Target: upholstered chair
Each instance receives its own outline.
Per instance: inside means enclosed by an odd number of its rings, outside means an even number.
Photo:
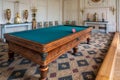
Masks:
[[[49,26],[53,26],[53,22],[51,21],[49,21]]]
[[[44,27],[48,27],[49,25],[47,21],[44,22]]]
[[[58,21],[55,21],[55,24],[56,26],[59,25]]]
[[[72,20],[71,25],[76,25],[76,23],[77,22],[73,21]]]
[[[69,25],[69,21],[66,21],[65,24],[68,25]]]
[[[38,22],[37,26],[38,28],[42,28],[43,24],[42,26],[42,22]]]

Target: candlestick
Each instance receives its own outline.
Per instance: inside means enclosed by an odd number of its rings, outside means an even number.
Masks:
[[[32,28],[35,29],[36,29],[37,24],[36,19],[36,14],[37,10],[34,6],[32,9]]]
[[[24,12],[23,16],[25,20],[26,24],[27,23],[28,15],[28,10],[24,10]]]
[[[90,20],[89,13],[87,13],[87,21],[89,21]]]
[[[110,7],[111,12],[112,10],[113,16],[116,10],[114,7]]]
[[[83,16],[84,10],[83,9],[80,10],[82,14]]]
[[[102,20],[104,23],[104,13],[102,13]]]

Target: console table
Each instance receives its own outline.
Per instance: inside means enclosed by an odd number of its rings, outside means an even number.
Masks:
[[[89,21],[85,21],[85,25],[84,23],[85,26],[96,25],[105,25],[105,32],[108,33],[108,21],[103,21],[105,22],[101,21],[95,21],[97,22]]]
[[[4,42],[5,41],[4,36],[5,33],[15,32],[19,31],[30,30],[32,29],[32,23],[21,23],[19,24],[1,24],[1,28],[0,26],[1,30],[1,38]]]

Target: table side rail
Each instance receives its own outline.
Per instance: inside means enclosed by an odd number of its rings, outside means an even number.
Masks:
[[[44,45],[45,50],[44,48],[45,51],[43,52],[48,52],[55,48],[56,48],[69,42],[72,40],[73,40],[79,37],[79,36],[83,36],[88,33],[91,33],[92,29],[91,27],[82,31],[80,31],[71,35],[65,37],[58,40],[52,42]]]
[[[6,42],[11,43],[18,44],[16,45],[24,46],[26,48],[32,49],[39,52],[42,52],[43,48],[43,45],[41,44],[36,43],[28,40],[22,39],[24,38],[20,38],[7,34],[5,34]],[[8,45],[9,45],[9,44],[8,43]]]
[[[59,57],[64,54],[71,49],[75,47],[79,44],[81,44],[79,43],[86,40],[87,42],[87,39],[91,37],[90,33],[86,33],[85,35],[81,35],[77,38],[73,40],[68,42],[65,44],[58,47],[54,49],[49,52],[48,53],[48,54],[46,61],[47,65],[48,64],[53,61],[57,59]]]
[[[39,52],[46,53],[52,50],[53,49],[58,47],[64,44],[65,44],[70,41],[76,38],[80,35],[83,35],[89,32],[90,33],[92,29],[93,28],[88,28],[88,29],[75,33],[69,36],[64,37],[58,40],[51,42],[47,44],[42,44],[35,42],[31,42],[33,41],[26,40],[22,38],[17,37],[7,34],[5,34],[5,39],[6,37],[7,42],[10,42],[18,44],[27,48],[32,49]]]
[[[42,52],[40,55],[40,53],[28,48],[26,48],[23,46],[21,46],[17,44],[10,42],[12,43],[8,43],[9,45],[9,50],[17,54],[19,54],[24,57],[31,60],[32,61],[40,65],[45,65],[46,63],[45,62],[41,60],[41,56]]]
[[[57,46],[59,47],[55,48],[52,50],[46,53],[48,54],[45,60],[46,61],[42,61],[41,56],[41,54],[45,54],[41,52],[40,52],[37,50],[33,49],[37,44],[36,45],[34,44],[29,43],[29,41],[27,42],[31,45],[28,45],[33,47],[26,47],[26,43],[24,43],[24,45],[18,42],[18,41],[22,40],[17,38],[15,40],[14,37],[12,37],[6,34],[7,39],[6,37],[7,41],[8,39],[9,50],[13,51],[12,52],[20,54],[25,57],[31,60],[40,65],[47,65],[53,61],[66,52],[72,48],[74,48],[76,46],[82,41],[87,40],[85,39],[90,38],[90,32],[86,32],[86,34],[85,32],[83,36],[83,34],[81,35],[77,35],[77,38],[72,38],[74,39],[66,43],[61,45],[62,46]],[[41,49],[38,47],[40,45],[36,46],[39,48],[37,49]]]
[[[81,42],[87,40],[85,39],[90,38],[91,34],[90,36],[90,33],[86,33],[85,35],[81,35],[77,38],[65,44],[54,49],[49,52],[48,53],[47,57],[45,61],[42,61],[41,57],[42,56],[40,55],[45,53],[40,53],[31,49],[25,47],[15,43],[9,42],[8,41],[9,49],[9,50],[13,52],[21,55],[26,58],[31,60],[36,63],[40,65],[47,65],[51,63],[51,62],[55,60],[62,55],[66,53],[65,52],[69,51],[70,49],[75,47],[76,46]]]

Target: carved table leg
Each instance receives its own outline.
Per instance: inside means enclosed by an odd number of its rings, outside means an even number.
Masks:
[[[76,55],[74,54],[78,52],[78,47],[77,46],[73,48],[73,55]]]
[[[87,44],[91,43],[90,42],[90,38],[87,38]]]
[[[14,52],[13,52],[9,50],[8,53],[8,58],[9,56],[8,62],[10,62],[14,61]]]
[[[40,80],[46,80],[47,79],[48,67],[49,66],[40,66],[41,77]]]

